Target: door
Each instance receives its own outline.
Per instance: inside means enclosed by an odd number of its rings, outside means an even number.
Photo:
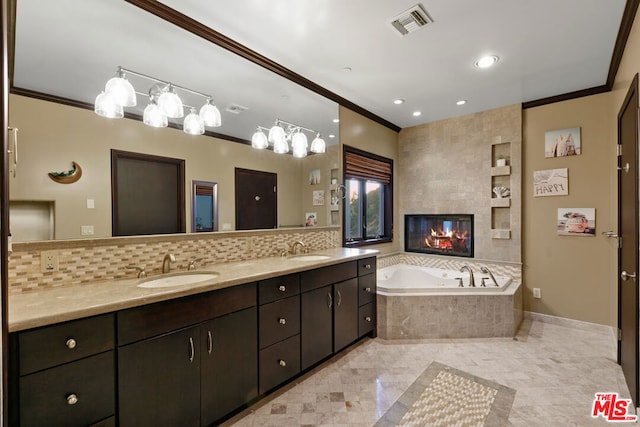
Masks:
[[[257,307],[253,307],[217,318],[202,325],[201,330],[201,425],[206,426],[211,425],[220,418],[250,401],[258,395],[258,361],[257,338]]]
[[[334,287],[334,299],[335,303],[334,314],[334,352],[337,352],[349,345],[358,338],[358,279],[354,278],[349,280],[335,284]]]
[[[235,173],[236,229],[240,230],[277,228],[277,174],[272,173],[236,168]]]
[[[200,372],[199,327],[192,327],[122,347],[118,349],[118,398],[119,426],[155,426],[200,426]]]
[[[623,104],[618,115],[618,142],[621,147],[621,154],[618,159],[618,221],[619,227],[618,234],[621,240],[618,252],[618,323],[621,336],[618,347],[618,361],[622,367],[633,402],[637,407],[638,387],[638,287],[636,276],[638,272],[638,130],[638,75],[636,74]]]
[[[320,288],[301,294],[301,369],[304,370],[328,356],[332,354],[332,346],[333,342],[332,331],[333,306],[332,285]]]

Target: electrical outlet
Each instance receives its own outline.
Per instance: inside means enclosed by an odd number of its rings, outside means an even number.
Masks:
[[[58,271],[58,252],[55,250],[48,251],[41,251],[41,271],[45,272]]]
[[[540,288],[532,288],[533,298],[541,299],[541,292]]]
[[[81,228],[81,235],[94,235],[94,226],[92,225],[82,225]]]

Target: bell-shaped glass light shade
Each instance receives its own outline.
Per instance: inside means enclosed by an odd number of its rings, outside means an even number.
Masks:
[[[326,144],[324,140],[320,136],[320,134],[318,134],[311,144],[310,151],[317,154],[326,152]]]
[[[195,135],[199,135],[204,134],[205,130],[203,121],[197,113],[195,109],[196,108],[192,108],[190,113],[185,117],[183,125],[183,131],[188,134]]]
[[[269,131],[268,137],[268,141],[275,146],[278,142],[281,146],[282,143],[286,144],[286,137],[284,129],[276,123]],[[288,153],[288,147],[287,150]]]
[[[211,101],[211,99],[207,99],[207,102],[201,108],[199,114],[204,123],[205,126],[210,127],[221,127],[221,115],[219,110]]]
[[[115,102],[124,107],[132,107],[137,105],[136,93],[131,83],[125,78],[123,73],[121,71],[119,75],[108,80],[105,86],[105,92],[113,98]]]
[[[274,143],[273,149],[274,153],[281,154],[285,154],[289,152],[289,146],[286,140],[284,137],[280,139],[277,139]]]
[[[169,86],[168,90],[160,95],[157,102],[158,106],[164,113],[167,117],[172,118],[180,118],[184,116],[184,109],[183,104],[181,100],[177,94],[173,91],[173,87]]]
[[[253,135],[251,140],[252,144],[252,147],[256,149],[264,149],[268,147],[268,143],[267,136],[259,129],[257,129],[255,133]]]
[[[101,92],[96,98],[94,108],[95,113],[103,117],[110,118],[122,118],[124,115],[123,106],[115,102],[113,98],[104,92]]]
[[[167,117],[160,109],[155,102],[150,102],[145,109],[143,115],[143,123],[149,126],[156,127],[168,127],[168,121]]]
[[[307,139],[306,135],[299,130],[297,130],[292,137],[292,146],[293,156],[298,158],[307,157]]]

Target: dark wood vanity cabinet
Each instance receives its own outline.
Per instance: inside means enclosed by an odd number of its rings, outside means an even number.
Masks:
[[[10,400],[10,426],[84,426],[95,425],[108,426],[115,425],[115,382],[114,315],[108,314],[10,334],[10,381],[14,395]]]
[[[118,332],[122,331],[123,339],[118,346],[118,397],[120,426],[207,426],[258,396],[258,375],[256,286],[249,284],[200,295],[136,308],[118,313]],[[164,330],[158,328],[158,324],[164,325]]]

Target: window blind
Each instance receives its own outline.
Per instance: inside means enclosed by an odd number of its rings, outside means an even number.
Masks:
[[[369,180],[374,180],[388,185],[391,181],[392,175],[392,163],[383,161],[347,151],[345,153],[345,178],[355,178]]]

